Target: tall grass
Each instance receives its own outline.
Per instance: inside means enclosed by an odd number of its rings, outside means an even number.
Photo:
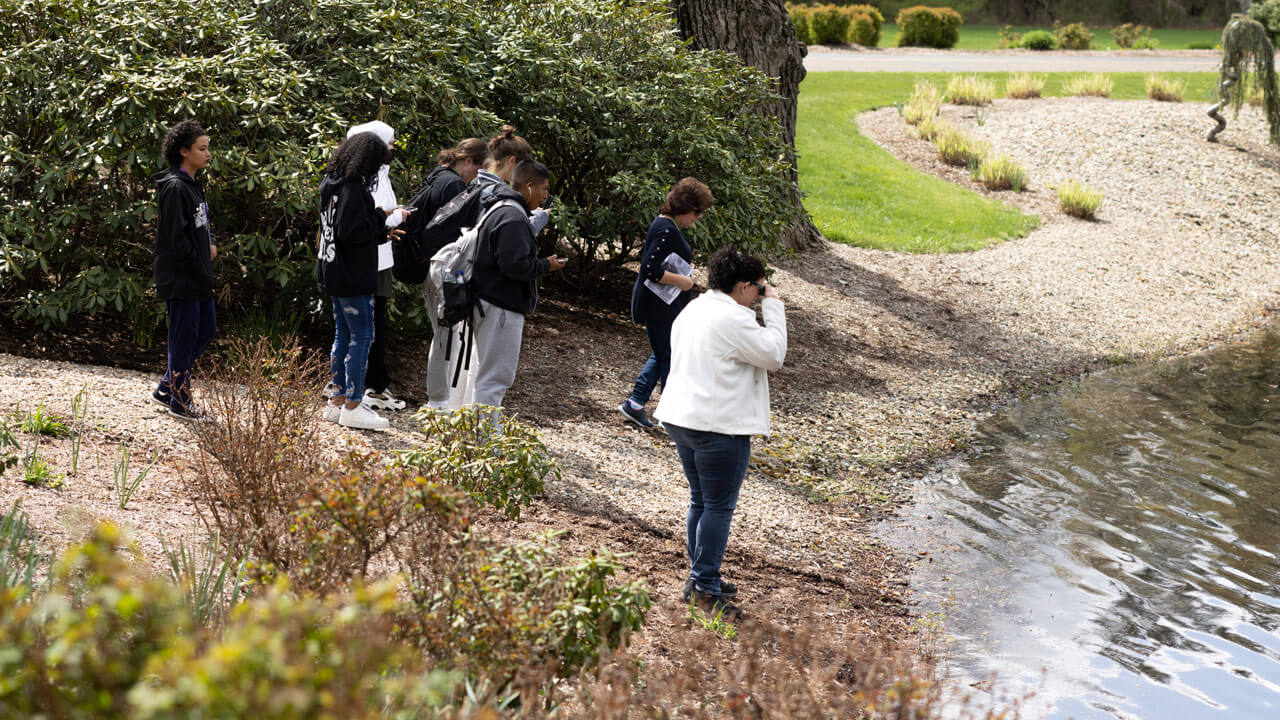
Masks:
[[[1006,96],[1015,99],[1024,99],[1041,98],[1046,80],[1044,75],[1028,73],[1015,73],[1006,79]]]
[[[930,82],[924,81],[919,81],[914,84],[911,95],[903,109],[903,119],[909,124],[915,125],[929,118],[935,117],[939,114],[942,98],[937,86]]]
[[[1008,156],[1002,155],[985,155],[980,161],[974,173],[974,179],[980,182],[987,188],[993,190],[1011,190],[1021,193],[1027,184],[1027,176],[1023,168]]]
[[[1094,219],[1103,199],[1102,193],[1077,180],[1070,180],[1058,186],[1057,191],[1059,207],[1066,214],[1084,219]]]
[[[945,95],[948,101],[954,104],[980,106],[992,103],[995,96],[995,84],[990,80],[982,77],[971,75],[962,75],[960,76],[952,76],[948,81]]]
[[[967,134],[953,127],[940,130],[934,140],[941,160],[949,165],[967,167],[974,167],[988,151],[986,144],[976,140]]]
[[[1185,82],[1180,79],[1172,79],[1149,73],[1145,78],[1144,86],[1147,96],[1152,100],[1168,102],[1182,102],[1186,87]]]
[[[1063,87],[1065,93],[1074,96],[1110,97],[1115,85],[1109,76],[1101,73],[1092,74],[1073,77],[1066,82]]]

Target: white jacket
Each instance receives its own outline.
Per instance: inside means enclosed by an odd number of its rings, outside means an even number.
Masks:
[[[754,310],[740,305],[727,294],[713,290],[693,300],[680,314],[673,325],[671,339],[672,348],[670,372],[654,417],[663,422],[690,429],[733,435],[768,435],[771,430],[767,371],[781,369],[786,356],[787,338],[784,304],[777,298],[763,298],[761,308],[765,326],[757,322]]]

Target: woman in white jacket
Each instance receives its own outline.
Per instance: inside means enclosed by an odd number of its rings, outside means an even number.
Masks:
[[[690,302],[674,323],[671,336],[671,364],[667,384],[655,414],[677,446],[690,489],[690,501],[687,518],[687,546],[691,570],[682,595],[686,602],[694,598],[706,609],[734,621],[742,612],[728,601],[738,592],[735,585],[722,581],[720,571],[732,518],[750,456],[750,435],[769,435],[770,419],[767,371],[780,369],[786,357],[787,339],[784,305],[766,279],[762,261],[726,247],[714,253],[708,264],[708,284],[711,290]],[[758,323],[752,305],[760,299],[764,325]]]

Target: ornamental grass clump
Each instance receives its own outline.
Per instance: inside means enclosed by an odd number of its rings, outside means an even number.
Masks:
[[[941,116],[936,115],[922,119],[916,126],[917,135],[921,138],[933,142],[939,134],[948,131],[955,131],[955,125]]]
[[[990,104],[995,96],[995,87],[992,81],[975,76],[965,75],[961,76],[952,76],[948,81],[946,92],[947,100],[954,104],[980,106]]]
[[[903,109],[903,119],[909,124],[916,125],[927,119],[938,115],[941,105],[941,95],[936,86],[932,83],[925,81],[917,81],[913,87],[912,94]]]
[[[1100,72],[1087,75],[1073,77],[1064,84],[1064,92],[1069,95],[1076,96],[1083,96],[1110,97],[1114,84],[1110,77]]]
[[[1070,180],[1058,186],[1057,191],[1059,207],[1065,213],[1074,217],[1090,220],[1094,219],[1103,199],[1102,193],[1077,180]]]
[[[1044,75],[1028,73],[1015,73],[1006,80],[1006,97],[1016,99],[1029,99],[1042,97],[1043,90],[1046,80]]]
[[[949,165],[973,168],[987,152],[987,146],[952,126],[940,130],[934,139],[934,143],[938,150],[940,159]]]
[[[1145,90],[1148,97],[1153,100],[1168,102],[1182,102],[1185,89],[1185,82],[1179,79],[1172,79],[1153,74],[1146,74],[1145,79]]]
[[[1022,167],[1007,155],[987,155],[980,160],[972,177],[991,190],[1012,190],[1016,192],[1022,192],[1027,184],[1027,176]]]

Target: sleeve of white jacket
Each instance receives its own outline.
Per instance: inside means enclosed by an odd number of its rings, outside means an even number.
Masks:
[[[385,227],[389,229],[393,229],[402,223],[405,218],[404,211],[397,208],[388,216],[385,222]]]
[[[762,328],[754,319],[745,317],[735,341],[737,358],[746,363],[770,371],[781,369],[784,363],[787,349],[787,335],[784,306],[781,300],[776,298],[764,298],[761,307],[765,324]]]

